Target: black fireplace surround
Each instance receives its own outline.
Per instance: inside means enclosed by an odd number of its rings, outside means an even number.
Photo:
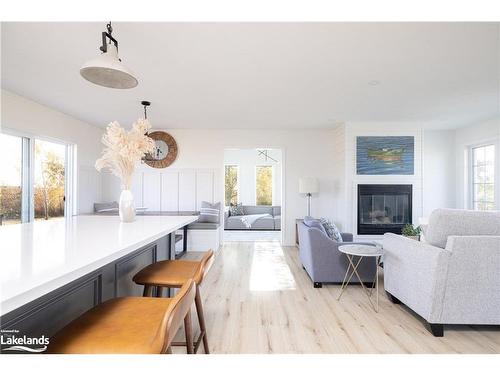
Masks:
[[[412,223],[412,185],[398,185],[392,184],[388,185],[358,184],[358,210],[357,231],[358,235],[381,235],[388,232],[392,233],[401,234],[402,229],[405,224]]]

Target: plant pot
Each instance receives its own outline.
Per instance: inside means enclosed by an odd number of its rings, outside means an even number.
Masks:
[[[135,219],[135,211],[133,195],[130,190],[122,190],[120,197],[119,204],[119,215],[122,222],[133,222]]]

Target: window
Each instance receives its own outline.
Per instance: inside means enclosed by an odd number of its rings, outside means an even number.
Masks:
[[[256,166],[256,205],[272,205],[272,192],[273,188],[272,184],[273,176],[273,166]]]
[[[495,145],[490,144],[471,148],[471,177],[472,185],[471,189],[472,201],[472,208],[475,210],[495,210]]]
[[[0,157],[2,161],[0,168],[0,225],[29,222],[35,219],[48,219],[62,217],[75,211],[75,207],[69,204],[65,196],[66,191],[73,191],[74,182],[67,178],[69,173],[74,169],[74,162],[76,147],[29,137],[0,133]]]
[[[35,165],[34,192],[34,215],[35,219],[43,219],[47,220],[51,218],[60,217],[64,217],[65,197],[65,156],[66,146],[61,144],[36,139],[35,142],[35,150],[34,161]]]
[[[2,160],[0,171],[0,224],[4,225],[9,224],[22,223],[22,185],[23,176],[22,172],[23,160],[23,138],[4,134],[0,134],[0,160]]]
[[[234,165],[226,165],[225,168],[225,206],[229,206],[232,204],[237,204],[238,200],[238,166]]]

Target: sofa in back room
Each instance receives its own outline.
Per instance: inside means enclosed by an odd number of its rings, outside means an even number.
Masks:
[[[240,207],[243,209],[244,215],[231,215],[229,210],[225,210],[224,230],[281,230],[281,206],[266,206],[244,205]]]

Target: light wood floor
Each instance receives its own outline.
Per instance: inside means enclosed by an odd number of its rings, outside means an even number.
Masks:
[[[429,333],[421,320],[404,306],[391,304],[380,286],[380,312],[374,313],[360,286],[349,287],[340,302],[336,300],[340,285],[324,285],[322,289],[313,289],[312,283],[300,264],[297,247],[281,247],[278,242],[225,242],[202,286],[202,291],[209,341],[212,353],[500,353],[500,328],[494,327],[446,326],[444,338],[436,338]],[[197,257],[196,253],[188,253],[189,258]]]

